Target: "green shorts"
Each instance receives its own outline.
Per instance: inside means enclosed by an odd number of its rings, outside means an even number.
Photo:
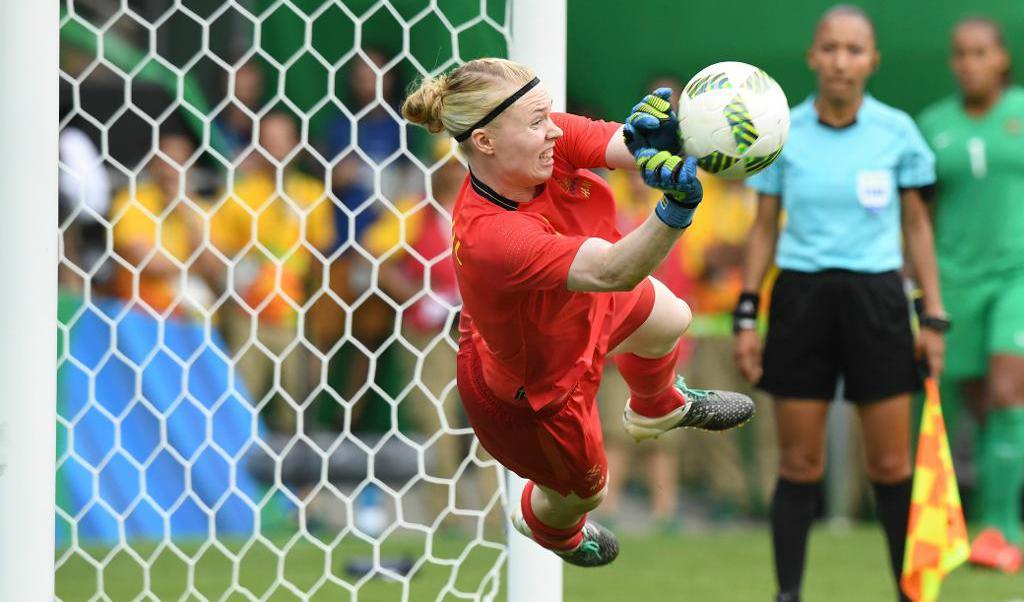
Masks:
[[[1011,355],[1024,356],[1024,273],[1010,278],[993,279],[980,285],[965,287],[943,286],[942,297],[954,325],[946,337],[945,375],[950,379],[959,380],[984,377],[988,373],[989,358],[994,355]]]

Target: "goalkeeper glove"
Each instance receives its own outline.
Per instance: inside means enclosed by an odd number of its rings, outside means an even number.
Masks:
[[[681,148],[677,116],[671,107],[671,88],[660,88],[645,96],[643,100],[632,108],[630,116],[626,120],[623,130],[627,147],[634,155],[642,148],[651,148],[668,151],[673,154],[680,154]]]
[[[659,202],[654,212],[668,226],[681,229],[690,225],[695,211],[703,196],[702,186],[697,176],[697,163],[695,158],[691,157],[684,158],[665,151],[657,151],[652,148],[642,148],[634,155],[643,179],[647,185],[663,191],[665,195]]]

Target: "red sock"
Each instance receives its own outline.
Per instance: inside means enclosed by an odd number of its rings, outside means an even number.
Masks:
[[[522,494],[521,505],[524,520],[531,531],[532,537],[538,544],[547,549],[559,551],[571,550],[579,546],[583,537],[582,529],[586,522],[585,514],[575,526],[565,529],[554,528],[544,524],[537,518],[532,509],[531,498],[534,487],[533,481],[527,481]]]
[[[675,377],[675,371],[679,350],[678,346],[668,354],[660,358],[650,359],[631,354],[620,354],[614,357],[619,371],[629,388],[631,396],[630,403],[632,410],[644,416],[654,418],[662,416],[685,404],[686,400],[673,385]]]

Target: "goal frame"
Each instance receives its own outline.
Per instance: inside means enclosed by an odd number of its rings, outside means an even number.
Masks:
[[[2,395],[0,399],[0,599],[33,602],[54,599],[56,399],[57,344],[54,325],[57,312],[58,126],[59,95],[58,80],[58,2],[0,2],[0,80],[5,91],[0,102],[0,138],[8,151],[0,163],[0,181],[4,182],[5,199],[0,205],[0,220],[4,225],[0,242],[5,260],[0,262],[0,280],[6,289],[0,309]]]

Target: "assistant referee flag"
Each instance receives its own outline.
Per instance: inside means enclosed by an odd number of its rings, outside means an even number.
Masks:
[[[901,584],[903,591],[915,602],[931,602],[937,600],[943,578],[968,558],[969,548],[965,522],[962,509],[937,387],[934,379],[928,378],[925,383],[926,395],[919,436],[905,555]]]

